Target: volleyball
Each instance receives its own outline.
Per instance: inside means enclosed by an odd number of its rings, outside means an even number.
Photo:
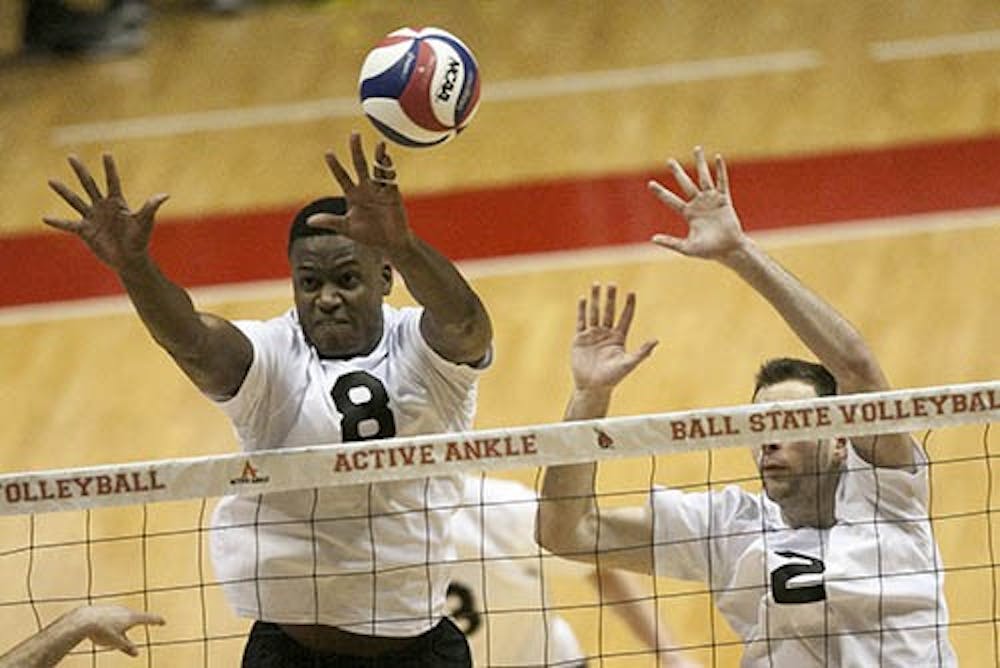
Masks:
[[[467,126],[477,110],[480,96],[480,81],[478,67],[471,51],[463,42],[449,32],[438,28],[428,27],[422,29],[402,28],[389,33],[367,54],[361,69],[359,84],[360,97],[364,113],[381,133],[394,142],[411,147],[430,147],[449,141]]]

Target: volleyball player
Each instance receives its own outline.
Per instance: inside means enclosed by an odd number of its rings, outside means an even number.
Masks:
[[[138,649],[125,634],[130,629],[139,625],[164,625],[164,619],[158,615],[137,611],[118,605],[79,606],[63,615],[54,622],[0,657],[0,668],[48,668],[56,665],[82,641],[88,638],[97,645],[114,648],[134,657],[139,655]]]
[[[495,668],[533,666],[561,666],[565,668],[580,668],[587,665],[586,655],[569,623],[558,613],[549,609],[552,604],[549,583],[555,577],[588,582],[602,593],[602,604],[615,611],[642,642],[651,649],[672,646],[672,638],[666,626],[651,613],[652,603],[634,580],[635,576],[616,570],[602,570],[600,586],[593,568],[560,560],[545,559],[544,574],[538,547],[533,538],[538,503],[535,491],[515,481],[483,476],[466,476],[464,502],[453,518],[452,528],[457,550],[457,559],[449,588],[452,616],[469,638],[475,665]],[[676,651],[663,651],[659,665],[663,668],[694,668],[695,664]]]
[[[548,468],[539,511],[539,540],[551,552],[589,562],[599,547],[602,564],[707,583],[721,612],[744,641],[743,666],[951,666],[956,664],[948,639],[941,561],[929,521],[926,455],[910,434],[824,439],[765,444],[753,451],[765,493],[751,494],[734,485],[710,494],[654,488],[650,505],[624,509],[596,509],[592,464]],[[885,390],[889,384],[862,336],[840,315],[746,237],[731,203],[724,162],[717,156],[715,181],[700,148],[695,150],[697,186],[675,160],[668,163],[685,198],[654,182],[649,187],[667,206],[682,214],[690,229],[685,239],[658,234],[653,241],[680,254],[714,260],[729,268],[767,300],[822,364],[786,358],[766,362],[755,379],[754,402],[806,399],[824,395]],[[593,287],[589,302],[581,299],[572,362],[575,387],[565,416],[568,420],[605,416],[614,387],[650,353],[651,342],[631,354],[624,349],[636,299],[630,294],[619,319],[615,322],[615,289],[609,288],[601,309],[599,286]]]
[[[50,184],[82,216],[81,220],[44,219],[52,226],[78,234],[101,260],[116,272],[149,332],[202,392],[215,401],[230,418],[244,451],[469,429],[472,423],[478,375],[490,360],[492,328],[482,303],[453,265],[411,231],[385,143],[377,145],[372,174],[357,133],[349,140],[357,182],[330,152],[327,163],[345,197],[320,199],[300,210],[291,225],[288,244],[295,308],[272,320],[232,322],[195,309],[187,292],[164,277],[147,250],[155,214],[167,196],[153,196],[135,213],[126,204],[113,159],[104,157],[108,191],[103,195],[85,166],[73,157],[69,160],[86,193],[83,198],[58,181]],[[468,646],[462,633],[446,618],[448,523],[461,498],[461,481],[456,477],[437,478],[222,499],[213,519],[212,554],[217,576],[237,614],[255,619],[242,664],[254,668],[349,665],[354,661],[376,661],[387,666],[468,666]],[[394,266],[421,307],[397,309],[382,303],[392,286]]]

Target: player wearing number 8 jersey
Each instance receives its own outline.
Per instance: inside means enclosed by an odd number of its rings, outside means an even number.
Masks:
[[[51,185],[82,217],[81,221],[46,219],[48,224],[78,234],[118,275],[148,330],[204,394],[217,401],[232,421],[244,450],[255,450],[464,429],[471,427],[477,374],[489,362],[492,332],[486,309],[452,264],[411,232],[385,144],[377,145],[372,175],[358,135],[351,136],[351,150],[357,183],[331,152],[326,162],[346,196],[319,200],[298,212],[288,238],[296,308],[273,321],[235,323],[195,310],[187,293],[164,277],[147,252],[154,214],[166,197],[157,195],[133,213],[124,200],[114,162],[106,155],[107,194],[103,194],[86,168],[75,158],[70,159],[90,202],[57,181]],[[461,502],[460,482],[449,477],[223,500],[217,509],[211,543],[217,574],[238,613],[257,619],[243,656],[243,666],[257,668],[350,665],[468,666],[471,658],[464,637],[445,616],[450,514]],[[382,304],[392,285],[392,266],[398,270],[421,308],[394,309]]]

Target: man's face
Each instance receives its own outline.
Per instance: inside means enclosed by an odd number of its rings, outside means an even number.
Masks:
[[[825,439],[813,439],[779,443],[767,443],[754,450],[755,458],[765,490],[769,497],[780,505],[817,503],[820,492],[830,493],[837,482],[837,473],[846,455],[846,444],[843,440]],[[801,380],[787,380],[773,385],[762,387],[754,397],[754,403],[761,403],[815,398],[817,394],[813,386]]]
[[[293,243],[290,255],[295,302],[299,320],[307,339],[323,358],[346,358],[370,353],[382,336],[382,301],[391,288],[392,271],[375,250],[355,243],[343,235],[321,235],[300,238]]]

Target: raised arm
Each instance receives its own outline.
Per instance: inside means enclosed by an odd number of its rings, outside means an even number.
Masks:
[[[335,230],[358,242],[381,249],[389,261],[401,275],[414,299],[424,307],[421,330],[429,345],[443,357],[457,363],[476,364],[487,355],[492,338],[490,319],[480,299],[450,261],[427,243],[415,235],[409,225],[402,198],[395,180],[395,169],[383,141],[376,145],[373,175],[369,175],[369,168],[358,133],[352,133],[350,140],[351,155],[357,176],[357,184],[331,151],[325,158],[331,172],[342,188],[348,205],[346,215],[317,214],[309,220],[309,224]]]
[[[84,639],[89,638],[96,644],[115,648],[133,657],[138,656],[138,648],[126,637],[126,631],[135,626],[153,624],[162,626],[165,622],[160,616],[143,612],[137,612],[121,606],[104,605],[79,607],[67,613],[37,634],[29,638],[0,658],[0,668],[48,668],[56,665]]]
[[[743,231],[731,199],[725,165],[721,156],[715,156],[716,174],[714,181],[701,147],[695,149],[695,165],[698,181],[697,186],[675,159],[667,163],[684,197],[679,196],[654,181],[648,185],[662,202],[682,215],[689,227],[688,237],[680,238],[660,233],[652,238],[655,243],[684,255],[714,260],[731,269],[771,304],[802,341],[835,377],[841,395],[890,389],[889,384],[874,354],[858,331],[829,304],[803,284],[754,243]],[[894,467],[912,467],[914,440],[908,434],[899,435],[851,439],[860,455],[873,465]]]
[[[595,493],[596,463],[547,467],[545,473],[536,523],[536,539],[541,546],[562,557],[605,567],[652,573],[651,544],[652,523],[648,507],[598,509]],[[602,315],[600,285],[593,285],[589,301],[582,297],[578,304],[576,333],[572,347],[572,365],[574,389],[564,415],[567,421],[597,418],[607,415],[613,388],[653,352],[656,341],[645,342],[636,352],[626,352],[625,346],[635,307],[635,295],[629,292],[619,320],[615,322],[617,291],[615,285],[608,286]]]
[[[86,195],[81,196],[59,181],[49,181],[50,185],[81,217],[78,221],[49,217],[43,219],[49,226],[78,235],[95,255],[116,272],[138,314],[155,341],[169,353],[180,367],[203,392],[218,398],[230,397],[238,390],[253,359],[250,341],[230,322],[210,314],[197,312],[188,293],[165,277],[149,254],[149,244],[156,212],[168,197],[162,194],[153,196],[137,211],[133,212],[125,200],[114,160],[110,155],[103,155],[107,192],[103,194],[87,168],[75,156],[68,159]]]

